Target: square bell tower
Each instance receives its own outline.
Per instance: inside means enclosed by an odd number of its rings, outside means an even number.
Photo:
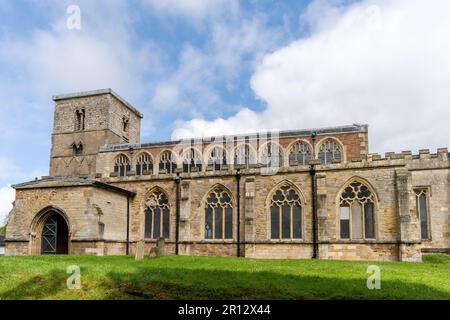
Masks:
[[[140,143],[140,126],[143,115],[136,109],[110,89],[59,95],[53,97],[55,104],[50,165],[50,177],[94,177],[96,173],[96,160],[100,147],[106,144]]]

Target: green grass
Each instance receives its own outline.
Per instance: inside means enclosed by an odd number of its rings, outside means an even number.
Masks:
[[[37,257],[0,257],[0,299],[196,299],[450,299],[450,264],[447,256],[432,256],[423,263],[369,262],[312,260],[257,260],[242,258],[208,257],[180,257],[170,256],[136,262],[130,257],[54,256],[41,256]],[[78,265],[81,269],[81,280],[82,288],[78,290],[69,290],[66,286],[66,268],[71,265]],[[366,274],[368,265],[378,265],[381,269],[381,290],[368,290],[366,284],[368,274]]]

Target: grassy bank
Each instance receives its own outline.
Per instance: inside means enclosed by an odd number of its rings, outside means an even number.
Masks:
[[[438,256],[425,259],[425,263],[369,262],[310,260],[257,260],[241,258],[207,257],[164,257],[136,262],[130,257],[55,256],[35,257],[0,257],[0,299],[211,299],[450,299],[450,262],[448,256]],[[81,290],[68,290],[66,284],[67,277],[66,268],[72,265],[80,266],[81,273]],[[381,290],[368,290],[366,284],[368,275],[367,270],[368,265],[378,265],[381,269]]]

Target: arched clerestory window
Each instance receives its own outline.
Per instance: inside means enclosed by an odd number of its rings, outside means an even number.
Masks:
[[[165,171],[165,172],[170,174],[174,173],[177,168],[176,158],[173,152],[171,151],[165,151],[160,155],[159,168],[160,170]]]
[[[253,166],[257,163],[255,151],[247,144],[241,144],[239,145],[238,145],[235,151],[234,160],[234,164],[237,165],[244,165],[246,169],[247,169]]]
[[[191,148],[184,152],[183,159],[183,172],[188,173],[194,171],[201,171],[202,169],[202,158],[200,152],[193,148]]]
[[[340,196],[340,239],[375,239],[375,202],[374,195],[368,187],[359,181],[355,180],[346,187]]]
[[[231,196],[223,187],[216,187],[208,196],[205,206],[205,228],[204,233],[205,239],[233,239],[233,209]]]
[[[287,183],[281,186],[274,192],[270,202],[270,235],[271,239],[302,239],[302,205],[299,193],[289,184]]]
[[[150,239],[157,239],[162,237],[169,240],[170,234],[170,209],[168,200],[167,195],[162,191],[156,188],[150,195],[146,202],[145,217],[145,238]]]
[[[311,155],[312,151],[310,147],[306,142],[302,141],[298,141],[293,145],[292,146],[289,152],[289,159],[290,165],[293,161],[297,161],[299,166],[300,165],[308,165],[310,160],[312,159]]]
[[[139,155],[136,162],[136,175],[139,176],[153,173],[153,162],[151,157],[148,153],[144,152]]]
[[[118,174],[118,176],[123,177],[127,175],[127,174],[131,169],[130,159],[125,155],[121,154],[122,155],[117,156],[115,160],[114,168],[114,172]]]
[[[208,165],[212,166],[213,171],[214,170],[221,170],[223,165],[227,165],[227,161],[226,152],[224,148],[217,146],[210,150],[208,157]]]
[[[261,154],[261,163],[263,166],[268,168],[273,167],[277,168],[283,166],[283,155],[281,147],[277,144],[276,143],[268,142],[262,147]]]
[[[333,162],[342,162],[342,158],[343,154],[341,147],[339,143],[333,139],[328,139],[324,141],[319,145],[318,160],[319,160],[321,164],[329,164]]]

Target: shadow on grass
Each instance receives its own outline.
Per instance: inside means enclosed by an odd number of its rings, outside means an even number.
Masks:
[[[13,300],[18,299],[43,299],[50,298],[66,288],[66,284],[67,274],[56,269],[52,270],[46,274],[40,275],[35,276],[28,280],[20,283],[15,287],[9,290],[4,292],[0,297],[3,299]]]
[[[197,299],[205,300],[220,299],[260,299],[264,300],[275,299],[425,299],[450,299],[450,293],[430,286],[397,280],[381,280],[381,290],[367,290],[365,275],[353,278],[320,277],[296,275],[287,275],[275,272],[261,271],[250,272],[246,271],[234,271],[176,268],[167,268],[144,265],[137,266],[134,272],[109,272],[103,277],[95,280],[87,276],[82,279],[83,292],[76,290],[67,290],[66,285],[67,274],[63,271],[54,269],[44,275],[39,275],[20,283],[13,288],[1,294],[1,299],[54,299],[60,294],[69,299],[88,298],[94,296],[88,292],[94,289],[98,294],[95,298],[106,299]]]
[[[406,282],[389,280],[381,281],[381,290],[368,290],[366,283],[367,278],[353,279],[344,279],[295,275],[287,275],[271,272],[261,272],[197,270],[179,268],[175,269],[140,267],[134,273],[108,273],[108,282],[101,284],[110,289],[114,288],[105,299],[131,298],[144,299],[259,299],[265,300],[274,299],[394,299],[450,299],[450,293],[422,284],[417,284]]]

